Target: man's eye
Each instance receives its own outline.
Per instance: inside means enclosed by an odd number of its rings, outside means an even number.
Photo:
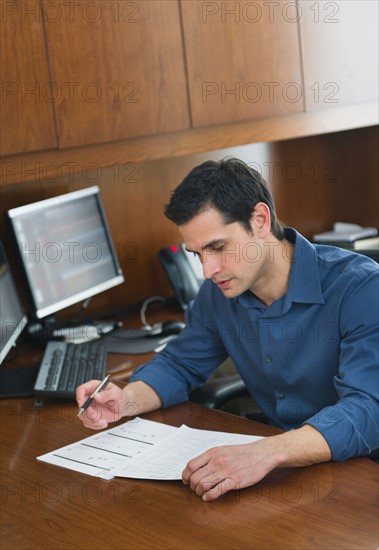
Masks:
[[[213,250],[216,252],[220,252],[224,249],[224,245],[221,245],[213,247]]]

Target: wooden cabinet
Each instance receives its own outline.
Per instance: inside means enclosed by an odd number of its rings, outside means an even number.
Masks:
[[[59,146],[63,148],[118,140],[185,129],[189,127],[189,118],[178,4],[176,0],[145,0],[141,2],[89,2],[82,0],[71,3],[61,0],[44,0],[45,13],[52,17],[45,17],[48,48],[52,75],[59,97],[55,103],[59,140]]]
[[[1,146],[1,155],[8,155],[21,152],[29,152],[56,147],[56,140],[53,109],[47,86],[49,79],[48,67],[41,10],[38,2],[29,3],[12,0],[1,2],[1,21],[0,25],[1,39],[1,84],[2,88],[0,112]]]
[[[301,68],[296,11],[292,15],[288,7],[284,17],[283,9],[272,11],[273,5],[279,3],[242,1],[238,2],[200,2],[196,0],[186,0],[182,3],[184,31],[193,126],[197,127],[297,113],[304,111]]]
[[[353,104],[373,102],[378,100],[378,3],[372,0],[348,1],[323,1],[311,2],[307,0],[301,0],[299,4],[300,14],[300,26],[304,73],[304,82],[306,94],[306,111],[326,109]]]
[[[2,155],[6,156],[1,183],[44,179],[51,181],[86,170],[87,165],[102,168],[116,164],[185,155],[255,142],[273,141],[367,126],[377,123],[377,2],[369,0],[276,2],[265,1],[133,0],[24,0],[20,2],[9,0],[1,3],[2,54]]]

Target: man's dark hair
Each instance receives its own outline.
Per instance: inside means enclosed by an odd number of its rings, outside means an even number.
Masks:
[[[250,220],[253,211],[257,203],[262,202],[269,207],[271,215],[271,230],[275,237],[281,241],[284,237],[283,228],[277,218],[273,198],[263,177],[255,170],[239,159],[229,157],[218,162],[212,161],[207,161],[193,169],[173,192],[169,203],[165,208],[165,216],[179,226],[185,224],[190,221],[197,215],[211,207],[215,208],[222,214],[225,224],[239,222],[248,232],[252,231]]]

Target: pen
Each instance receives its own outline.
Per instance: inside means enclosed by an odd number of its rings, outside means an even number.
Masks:
[[[111,375],[109,374],[108,374],[97,387],[80,409],[77,415],[78,418],[88,407],[89,407],[93,400],[94,396],[105,388],[109,380]]]

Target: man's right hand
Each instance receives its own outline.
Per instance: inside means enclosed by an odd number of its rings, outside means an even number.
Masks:
[[[95,430],[107,428],[108,424],[116,421],[125,416],[134,416],[137,412],[137,408],[135,404],[128,402],[127,396],[125,392],[113,383],[109,383],[104,390],[96,394],[92,403],[79,417],[83,422],[84,426]],[[101,381],[96,380],[92,380],[78,387],[76,391],[76,399],[80,408],[87,399],[94,391]]]

